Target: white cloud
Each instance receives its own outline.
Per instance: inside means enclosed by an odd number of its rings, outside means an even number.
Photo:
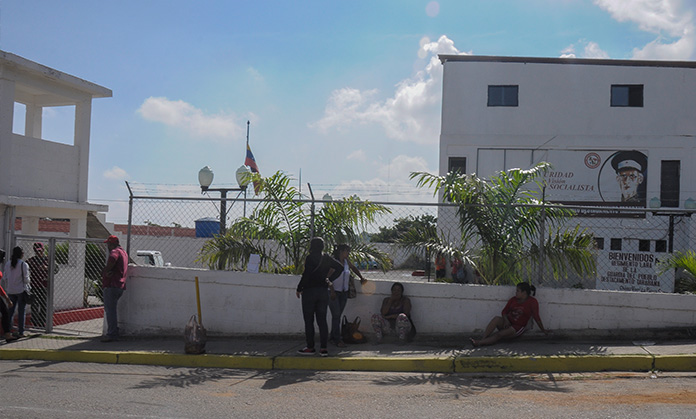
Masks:
[[[108,179],[117,180],[125,180],[129,178],[130,177],[127,172],[123,169],[117,166],[113,166],[111,169],[107,170],[103,173],[103,176]]]
[[[602,50],[597,43],[594,42],[581,40],[578,44],[584,44],[583,51],[580,58],[590,58],[603,59],[610,58],[608,53]],[[577,58],[575,47],[575,43],[563,49],[561,53],[560,58]]]
[[[435,17],[439,14],[440,8],[439,2],[435,1],[430,1],[426,6],[426,8],[425,8],[427,16],[431,17]]]
[[[337,199],[356,195],[365,200],[388,202],[436,202],[432,190],[417,187],[416,182],[409,179],[411,172],[420,171],[435,172],[428,168],[426,160],[421,157],[399,155],[387,163],[380,160],[371,162],[372,166],[370,172],[377,173],[375,177],[369,180],[356,180],[344,181],[329,190],[323,190],[318,193],[315,189],[315,195],[327,192]]]
[[[253,67],[247,67],[247,72],[255,81],[260,82],[264,81],[264,78],[258,70]]]
[[[692,0],[594,0],[595,4],[610,13],[613,18],[620,22],[635,22],[641,30],[656,34],[657,38],[642,48],[636,48],[633,52],[633,59],[659,59],[682,60],[696,58],[696,26],[693,19],[696,6]]]
[[[362,148],[351,153],[347,156],[347,160],[359,160],[357,161],[365,162],[367,158],[366,154]]]
[[[426,160],[421,157],[415,157],[403,155],[399,155],[390,162],[385,165],[383,164],[378,170],[378,174],[381,178],[396,179],[409,179],[409,177],[412,172],[423,171],[429,171]]]
[[[385,100],[377,100],[378,90],[362,90],[348,87],[335,90],[328,99],[323,118],[309,126],[325,133],[331,129],[339,129],[355,124],[380,124],[388,138],[424,144],[434,144],[438,142],[440,118],[439,107],[441,101],[442,67],[437,54],[463,54],[454,47],[454,42],[443,35],[435,42],[430,42],[426,39],[422,40],[418,56],[423,57],[430,57],[425,66],[412,77],[399,82],[396,86],[393,96]]]
[[[597,43],[593,42],[589,42],[585,45],[583,57],[586,58],[593,58],[604,59],[609,58],[609,54],[600,48]]]
[[[181,100],[174,101],[163,97],[150,97],[143,102],[138,111],[144,119],[162,123],[168,126],[184,130],[195,139],[208,139],[222,141],[237,138],[243,138],[245,132],[243,128],[234,121],[238,118],[233,114],[221,112],[217,114],[208,114],[192,105]]]

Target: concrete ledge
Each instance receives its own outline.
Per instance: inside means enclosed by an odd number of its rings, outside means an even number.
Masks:
[[[655,370],[673,372],[696,372],[696,354],[668,355],[615,355],[472,357],[433,356],[429,357],[362,357],[276,356],[222,355],[191,355],[161,352],[132,352],[75,350],[9,349],[1,349],[0,360],[37,360],[59,362],[83,362],[132,365],[148,365],[199,368],[233,368],[267,370],[315,370],[450,373],[568,373],[577,372],[628,371],[643,372]]]
[[[315,370],[358,371],[408,372],[454,372],[453,357],[395,357],[391,358],[383,357],[338,357],[298,356],[296,357],[276,357],[274,361],[274,369]]]
[[[207,355],[194,355],[146,352],[87,351],[46,350],[32,349],[2,349],[0,353],[0,360],[39,360],[61,362],[77,362],[117,364],[146,365],[188,367],[231,368],[260,369],[273,369],[273,357],[257,356]]]
[[[658,371],[685,372],[696,372],[696,354],[687,354],[683,355],[656,355],[654,362],[654,369]]]
[[[653,369],[653,355],[640,355],[600,356],[588,355],[586,356],[551,356],[529,357],[459,357],[455,359],[455,372],[469,373],[484,372],[525,372],[532,373],[555,372],[588,372],[611,371],[649,371]]]
[[[121,353],[117,352],[89,351],[42,350],[41,349],[2,349],[0,352],[0,360],[39,360],[63,362],[82,362],[105,363],[114,364],[118,363],[118,358]]]

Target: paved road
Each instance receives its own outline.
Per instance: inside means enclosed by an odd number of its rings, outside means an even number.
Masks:
[[[261,371],[222,369],[200,369],[78,363],[57,363],[37,361],[0,361],[2,380],[2,403],[0,407],[3,418],[195,418],[199,417],[214,418],[242,417],[247,418],[334,417],[368,418],[449,417],[506,417],[517,416],[541,418],[574,417],[649,417],[692,418],[696,407],[696,374],[675,374],[667,376],[646,374],[524,375],[475,376],[462,374],[365,373],[298,371]]]

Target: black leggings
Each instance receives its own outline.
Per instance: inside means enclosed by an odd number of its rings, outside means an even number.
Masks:
[[[6,333],[10,333],[11,331],[11,320],[9,310],[5,303],[4,299],[0,299],[0,313],[2,316],[2,323],[3,332]]]
[[[314,287],[303,290],[302,295],[302,308],[305,325],[306,343],[308,348],[314,348],[315,344],[315,334],[314,323],[315,317],[320,333],[320,349],[326,349],[329,335],[327,320],[327,311],[329,299],[328,291],[326,287]]]

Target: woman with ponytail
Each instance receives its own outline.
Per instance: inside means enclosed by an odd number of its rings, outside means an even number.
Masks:
[[[550,333],[544,327],[539,314],[539,309],[538,302],[534,297],[536,289],[528,283],[525,282],[517,284],[516,295],[509,300],[502,311],[502,316],[496,316],[489,323],[481,340],[470,339],[474,347],[487,345],[491,345],[503,339],[511,339],[522,335],[526,330],[531,318],[533,318],[540,328],[546,334]]]

